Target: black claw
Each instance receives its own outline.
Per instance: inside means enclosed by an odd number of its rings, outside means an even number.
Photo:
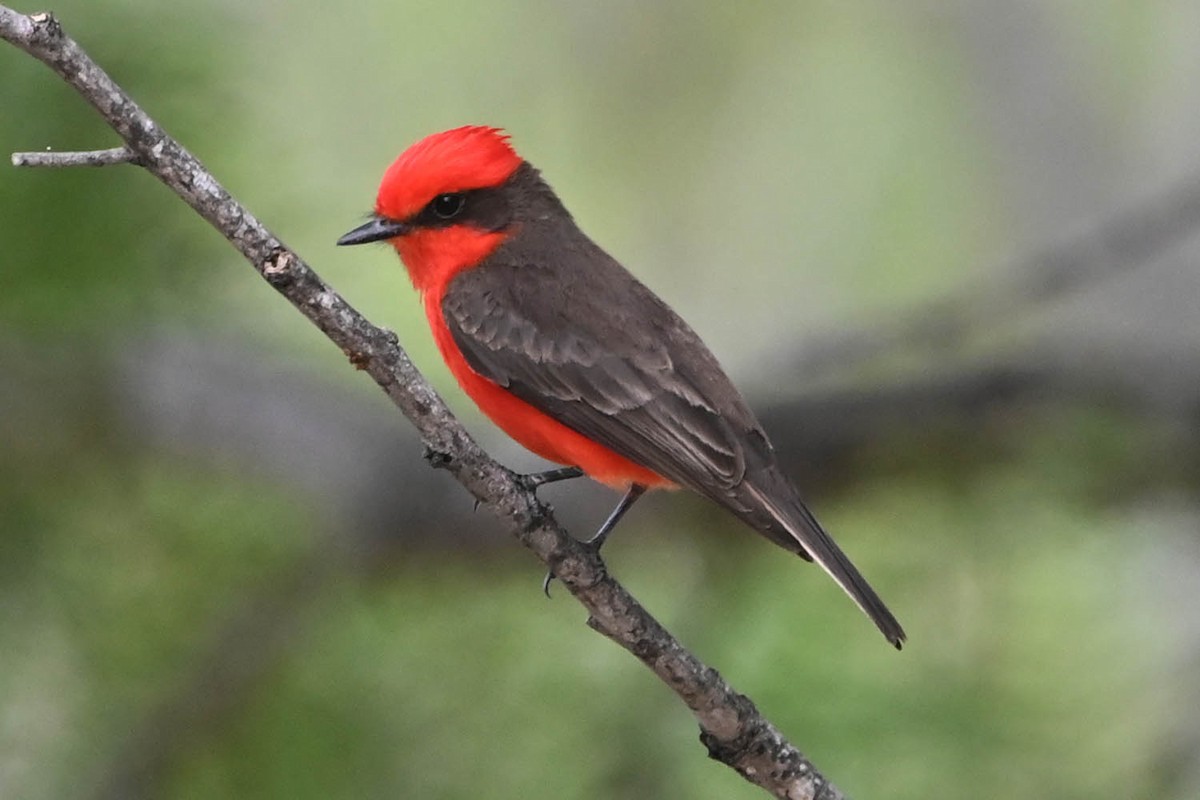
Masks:
[[[547,598],[551,598],[550,588],[555,578],[553,571],[547,571],[547,572],[542,582],[542,588],[543,592]]]

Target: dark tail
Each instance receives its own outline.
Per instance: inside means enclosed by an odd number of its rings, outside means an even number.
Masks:
[[[739,493],[747,505],[761,509],[761,513],[739,514],[770,538],[786,548],[808,556],[823,568],[870,619],[896,648],[900,649],[906,639],[905,631],[866,580],[803,504],[786,478],[771,469],[754,477],[767,479],[762,483],[777,484],[768,491],[746,480],[739,488]],[[772,523],[769,530],[762,530],[765,514]],[[793,541],[789,541],[782,535],[785,531]]]

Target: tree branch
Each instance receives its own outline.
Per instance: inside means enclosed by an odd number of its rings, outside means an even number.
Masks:
[[[133,162],[138,163],[178,195],[241,252],[260,275],[347,355],[353,365],[369,374],[417,429],[428,448],[482,505],[501,518],[512,533],[550,567],[589,613],[588,624],[636,656],[682,699],[700,723],[701,739],[711,755],[778,798],[835,800],[843,796],[755,707],[667,632],[621,585],[609,576],[597,553],[570,537],[541,502],[510,471],[490,458],[470,437],[400,347],[394,334],[372,325],[230,195],[195,158],[167,134],[66,34],[51,14],[22,15],[0,5],[0,37],[43,62],[84,97],[123,140]]]
[[[103,150],[76,152],[57,152],[49,151],[17,152],[12,154],[11,160],[14,167],[64,167],[87,166],[106,166],[123,163],[140,164],[138,157],[124,146]]]

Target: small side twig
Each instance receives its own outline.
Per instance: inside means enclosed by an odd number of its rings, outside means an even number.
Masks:
[[[16,167],[49,167],[108,166],[123,163],[141,165],[141,159],[127,147],[122,146],[103,150],[85,151],[34,151],[13,153],[11,157],[12,165]]]

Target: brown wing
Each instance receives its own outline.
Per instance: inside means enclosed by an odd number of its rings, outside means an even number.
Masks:
[[[576,269],[551,269],[534,262],[496,258],[453,279],[442,302],[444,317],[454,340],[473,369],[536,408],[630,460],[716,501],[779,545],[821,565],[898,648],[905,633],[875,592],[804,506],[790,481],[777,469],[773,449],[751,411],[701,340],[672,310],[590,241],[567,254],[576,260]]]
[[[621,280],[604,281],[595,271],[582,284],[564,288],[545,267],[496,264],[465,272],[454,280],[442,303],[448,328],[472,368],[545,413],[631,460],[697,491],[728,490],[742,481],[749,461],[770,460],[770,447],[749,410],[697,336],[666,305],[622,270]]]

